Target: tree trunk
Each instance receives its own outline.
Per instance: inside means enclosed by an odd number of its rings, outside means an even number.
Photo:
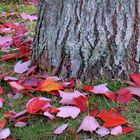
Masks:
[[[53,75],[57,75],[65,77],[72,77],[79,78],[83,80],[90,81],[96,78],[116,78],[120,77],[123,78],[127,77],[129,73],[139,71],[140,53],[139,19],[140,9],[140,0],[40,0],[39,8],[38,21],[36,28],[36,34],[34,39],[34,43],[32,51],[32,62],[37,64],[42,67],[48,70],[49,73]]]

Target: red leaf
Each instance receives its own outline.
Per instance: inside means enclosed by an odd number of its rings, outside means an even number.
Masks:
[[[109,91],[104,94],[104,95],[110,99],[115,101],[116,100],[116,96],[115,92]]]
[[[3,93],[3,89],[0,85],[0,94],[2,94]]]
[[[29,118],[29,116],[24,116],[19,118],[18,118],[16,122],[24,122],[28,120]]]
[[[97,113],[98,115],[100,111],[98,107],[96,105],[89,113],[90,116],[96,117],[97,115]]]
[[[121,89],[120,89],[116,91],[117,95],[118,95],[117,100],[120,104],[126,104],[131,101],[132,97],[132,95],[128,89],[124,88],[123,88]]]
[[[128,122],[126,118],[117,111],[115,109],[112,109],[108,110],[102,110],[97,116],[104,121],[105,121],[104,126],[107,127],[114,127],[119,125],[126,124]]]
[[[134,73],[129,75],[134,82],[140,86],[140,73]]]
[[[5,127],[6,121],[5,119],[0,119],[0,130],[1,130]]]
[[[35,97],[31,99],[31,101],[30,99],[26,105],[27,112],[33,114],[34,114],[46,105],[49,101],[42,99],[39,97]]]
[[[94,89],[94,87],[90,85],[86,85],[88,86],[84,86],[83,89],[84,90],[90,91]]]
[[[125,126],[127,127],[123,127],[122,129],[122,133],[128,133],[132,131],[133,131],[133,127]]]
[[[88,97],[82,96],[78,96],[80,97],[77,97],[73,99],[73,103],[79,108],[80,108],[81,111],[86,112],[88,108],[88,102],[89,102],[87,98]]]

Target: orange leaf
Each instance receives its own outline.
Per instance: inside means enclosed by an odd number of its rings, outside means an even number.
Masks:
[[[114,127],[119,125],[126,124],[127,123],[127,119],[116,110],[115,109],[112,109],[108,110],[102,110],[97,116],[104,121],[105,121],[104,126],[107,127]]]
[[[87,97],[80,95],[82,96],[77,97],[73,99],[73,102],[81,111],[86,112],[87,110],[88,105],[88,101]]]
[[[64,87],[53,78],[49,78],[49,79],[41,81],[38,85],[39,86],[37,86],[39,90],[44,91],[51,92],[49,91],[58,90],[62,90],[63,88]]]

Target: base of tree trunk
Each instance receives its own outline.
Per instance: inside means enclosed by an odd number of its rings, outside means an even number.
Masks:
[[[48,71],[49,74],[61,76],[66,78],[69,77],[74,77],[82,80],[91,82],[95,79],[101,78],[108,79],[112,79],[117,78],[126,79],[131,72],[135,72],[139,71],[140,61],[140,46],[139,25],[140,27],[139,18],[140,11],[139,8],[140,2],[137,0],[132,1],[128,0],[123,2],[119,0],[115,2],[111,0],[102,1],[90,0],[51,0],[43,1],[45,0],[40,0],[39,11],[39,17],[36,29],[36,35],[34,39],[34,44],[32,54],[32,62],[42,68]]]

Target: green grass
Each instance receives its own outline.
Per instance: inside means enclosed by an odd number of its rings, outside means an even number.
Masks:
[[[36,116],[30,115],[29,114],[30,118],[28,121],[28,125],[24,127],[20,128],[18,128],[14,127],[13,123],[8,121],[8,122],[5,127],[9,127],[11,131],[11,136],[21,140],[71,140],[75,140],[75,138],[74,138],[70,135],[69,130],[66,130],[62,135],[58,136],[54,135],[53,133],[54,129],[61,125],[65,123],[69,123],[69,129],[73,130],[76,134],[81,140],[89,139],[100,140],[139,140],[140,138],[140,107],[140,103],[136,98],[132,98],[134,99],[126,106],[125,105],[126,109],[123,113],[128,119],[130,123],[137,127],[133,132],[115,137],[111,136],[107,136],[103,138],[101,138],[94,133],[82,132],[81,132],[77,134],[76,132],[80,124],[83,119],[87,114],[86,113],[82,113],[75,119],[74,120],[70,118],[64,119],[56,117],[57,118],[53,121],[49,120],[48,118],[41,115]],[[4,12],[12,11],[12,10],[16,12],[16,18],[14,18],[10,17],[5,20],[12,21],[25,22],[26,25],[28,29],[30,29],[29,33],[30,37],[34,35],[34,30],[36,22],[26,22],[21,18],[19,17],[19,13],[26,12],[24,13],[30,14],[34,14],[37,12],[37,8],[31,5],[29,5],[25,6],[21,4],[17,5],[0,3],[0,12]],[[0,118],[3,118],[3,113],[6,111],[10,110],[18,112],[23,110],[29,97],[23,95],[21,98],[13,100],[12,99],[8,99],[7,94],[10,91],[9,86],[6,82],[2,81],[0,81],[0,85],[5,88],[4,89],[5,95],[3,96],[5,99],[5,103],[2,109],[0,109]],[[114,107],[118,105],[117,103],[112,101],[101,95],[102,96],[96,95],[91,94],[86,96],[90,99],[89,109],[90,108],[91,110],[94,106],[94,104],[98,105],[100,109]],[[12,60],[0,62],[0,70],[4,69],[3,70],[3,72],[10,71],[12,70],[14,65],[18,60],[19,59],[14,59],[16,60]],[[119,81],[115,80],[113,81],[109,81],[108,83],[108,87],[113,91],[125,86],[124,83],[123,83]],[[39,96],[44,96],[50,98],[54,97],[53,96],[45,92],[33,92],[32,94],[36,96],[41,95]],[[61,106],[60,102],[59,104],[60,99],[56,99],[58,100],[54,100],[53,105],[57,106]],[[106,81],[102,80],[98,80],[100,81],[95,82],[95,84],[103,83]],[[2,51],[1,53],[0,51],[0,56],[3,55]]]

